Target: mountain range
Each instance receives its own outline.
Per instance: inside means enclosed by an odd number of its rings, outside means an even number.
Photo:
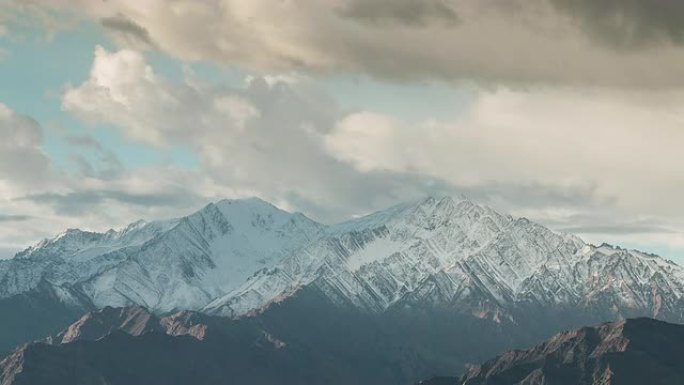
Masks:
[[[93,384],[130,385],[158,383],[177,385],[191,383],[200,385],[238,383],[263,384],[323,384],[376,383],[383,380],[382,366],[374,367],[379,361],[366,362],[361,367],[324,349],[312,349],[300,340],[283,341],[251,322],[241,322],[189,311],[184,311],[159,318],[138,305],[127,308],[106,308],[86,314],[56,336],[23,346],[0,362],[0,385],[42,385]],[[666,385],[684,383],[684,326],[646,318],[618,321],[561,333],[530,349],[508,351],[465,372],[462,377],[440,377],[418,383],[418,385],[632,385],[643,384]]]
[[[0,351],[8,352],[21,343],[56,334],[86,312],[111,307],[141,306],[157,318],[181,311],[223,320],[232,327],[247,327],[255,337],[266,335],[302,352],[313,348],[328,359],[320,361],[320,368],[330,368],[330,361],[352,373],[355,383],[402,384],[439,374],[454,374],[508,349],[533,345],[560,331],[609,320],[646,316],[674,322],[684,322],[684,270],[676,264],[652,254],[607,245],[593,246],[572,235],[559,233],[528,220],[503,214],[459,196],[422,199],[333,225],[320,224],[299,213],[289,213],[256,198],[215,202],[188,216],[169,220],[134,223],[122,230],[97,233],[73,229],[24,250],[10,260],[0,262],[0,311],[10,316],[0,321]],[[315,370],[292,378],[322,378],[326,370]],[[305,362],[309,355],[302,353],[291,359]],[[240,342],[253,347],[254,340]]]

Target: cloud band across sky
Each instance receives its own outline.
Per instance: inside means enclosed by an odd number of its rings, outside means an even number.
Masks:
[[[474,80],[486,84],[523,85],[533,83],[669,88],[684,83],[683,3],[673,0],[610,0],[602,1],[580,0],[343,0],[339,1],[301,0],[272,1],[212,0],[148,0],[144,7],[134,0],[99,2],[88,0],[37,1],[44,7],[72,12],[101,24],[121,46],[139,49],[157,49],[183,60],[205,60],[228,65],[240,65],[264,73],[299,71],[313,74],[364,73],[387,79],[438,79],[448,81]]]

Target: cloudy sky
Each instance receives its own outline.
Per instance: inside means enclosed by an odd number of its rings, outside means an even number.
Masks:
[[[0,0],[0,258],[69,227],[101,231],[137,220],[171,217],[188,213],[215,199],[258,196],[288,210],[297,210],[328,224],[421,196],[462,193],[502,211],[530,218],[557,230],[573,232],[593,243],[605,242],[649,250],[684,263],[684,83],[684,1],[675,0]]]

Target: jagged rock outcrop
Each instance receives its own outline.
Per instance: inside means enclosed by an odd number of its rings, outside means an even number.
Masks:
[[[640,318],[607,323],[594,327],[585,327],[575,331],[561,333],[541,344],[529,349],[509,351],[477,367],[471,369],[459,379],[442,377],[420,382],[424,385],[639,385],[644,384],[667,385],[684,383],[684,325],[671,324],[646,318]]]

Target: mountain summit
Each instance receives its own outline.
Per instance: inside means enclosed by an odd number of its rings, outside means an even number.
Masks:
[[[235,288],[260,269],[274,265],[290,252],[309,242],[322,229],[321,225],[301,215],[285,212],[259,199],[254,198],[242,200],[225,200],[211,204],[184,218],[146,223],[141,221],[133,223],[123,230],[98,233],[69,230],[50,240],[43,241],[17,255],[14,259],[0,263],[0,296],[7,297],[35,289],[41,282],[45,282],[61,294],[65,302],[86,302],[94,307],[140,305],[159,312],[165,312],[177,309],[198,309],[215,298]]]
[[[287,256],[272,268],[261,270],[234,290],[208,304],[203,310],[209,313],[238,316],[263,307],[306,286],[315,286],[335,302],[352,305],[368,311],[381,312],[394,307],[450,307],[482,317],[497,319],[504,317],[512,318],[519,307],[586,308],[593,312],[602,312],[605,318],[644,315],[681,319],[684,270],[673,263],[649,254],[603,245],[598,247],[586,244],[575,236],[557,233],[526,219],[504,215],[464,198],[429,198],[413,204],[400,205],[360,218],[325,228],[321,236]]]

